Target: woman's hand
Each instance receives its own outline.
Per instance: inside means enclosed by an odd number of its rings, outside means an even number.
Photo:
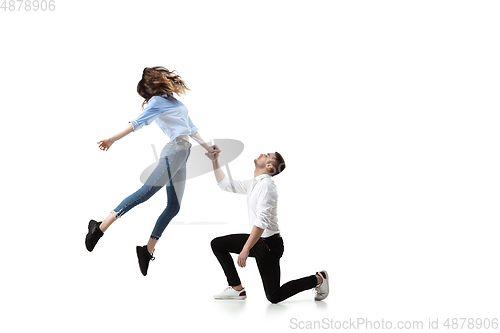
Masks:
[[[106,151],[109,149],[114,142],[111,138],[107,138],[109,139],[104,139],[99,141],[98,143],[99,145],[99,149]]]
[[[213,146],[208,147],[208,150],[206,150],[210,153],[214,153],[215,152],[219,153],[221,152],[218,146],[214,144]]]

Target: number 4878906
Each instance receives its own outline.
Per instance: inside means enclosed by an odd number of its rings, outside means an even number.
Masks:
[[[55,11],[55,0],[4,0],[1,5],[0,9],[6,11]]]

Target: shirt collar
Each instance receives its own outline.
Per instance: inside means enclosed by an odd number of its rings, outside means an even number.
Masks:
[[[272,177],[268,174],[262,174],[254,178],[257,182],[258,181],[264,178],[268,178]]]

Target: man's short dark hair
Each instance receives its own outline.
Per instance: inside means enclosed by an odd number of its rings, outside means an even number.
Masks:
[[[271,163],[273,164],[274,168],[272,173],[269,174],[272,176],[273,176],[277,175],[282,172],[285,168],[286,167],[285,162],[281,154],[277,152],[275,152],[275,154],[276,158],[271,159]]]

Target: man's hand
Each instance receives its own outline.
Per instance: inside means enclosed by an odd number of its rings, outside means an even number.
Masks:
[[[206,156],[212,161],[216,161],[218,158],[218,153],[205,153]]]
[[[107,151],[111,146],[114,142],[115,141],[110,138],[101,140],[98,142],[99,146],[98,148],[102,150]]]
[[[249,255],[249,250],[245,248],[244,247],[238,257],[237,262],[240,267],[245,267],[246,265],[246,261]]]
[[[237,262],[240,267],[245,267],[246,265],[246,261],[249,255],[250,249],[255,245],[262,235],[264,231],[265,230],[254,225],[250,234],[243,248],[238,257]]]

